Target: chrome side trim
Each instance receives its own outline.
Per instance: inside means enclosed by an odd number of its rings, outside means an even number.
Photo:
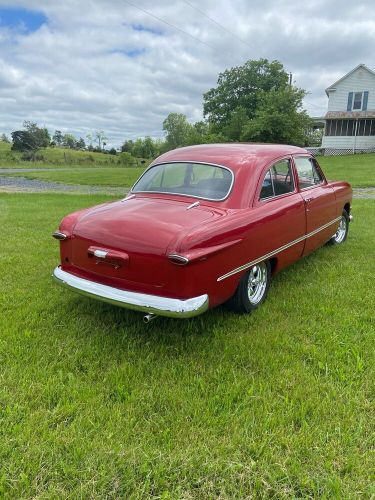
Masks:
[[[202,295],[184,300],[177,299],[128,291],[101,284],[85,279],[76,276],[63,270],[59,266],[55,268],[52,277],[60,284],[83,295],[115,305],[152,314],[178,318],[190,318],[205,312],[209,306],[209,299],[207,294]]]
[[[231,271],[217,278],[218,282],[223,280],[231,276],[249,268],[254,265],[267,259],[287,249],[292,246],[297,244],[313,236],[319,232],[323,230],[337,222],[341,219],[341,215],[340,217],[336,218],[328,223],[305,235],[296,239],[291,242],[284,245],[250,262],[238,267]]]

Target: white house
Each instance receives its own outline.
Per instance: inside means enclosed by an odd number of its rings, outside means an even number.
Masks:
[[[322,148],[349,149],[355,151],[371,150],[375,152],[375,73],[364,64],[360,64],[325,90],[328,97],[328,110],[325,116],[326,123],[322,143]]]

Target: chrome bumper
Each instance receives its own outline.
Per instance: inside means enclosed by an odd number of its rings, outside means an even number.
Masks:
[[[53,277],[59,284],[79,293],[111,304],[138,311],[141,311],[158,315],[179,318],[190,318],[205,312],[208,308],[209,302],[208,295],[206,294],[188,299],[182,300],[146,294],[128,291],[104,285],[78,277],[63,270],[58,265],[53,272]]]

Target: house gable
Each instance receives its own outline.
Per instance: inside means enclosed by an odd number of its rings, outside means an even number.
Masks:
[[[362,63],[325,90],[329,98],[328,107],[328,112],[341,112],[356,111],[353,107],[353,101],[355,97],[355,93],[362,93],[362,102],[358,111],[364,110],[375,111],[375,73]]]

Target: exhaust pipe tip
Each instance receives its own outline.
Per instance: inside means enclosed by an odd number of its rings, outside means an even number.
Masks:
[[[152,320],[156,318],[156,315],[149,313],[151,314],[147,314],[143,317],[143,321],[146,325],[147,324],[152,321]]]

